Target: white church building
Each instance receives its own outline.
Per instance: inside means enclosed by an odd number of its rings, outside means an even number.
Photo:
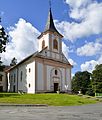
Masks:
[[[64,55],[62,51],[62,41],[63,35],[60,34],[55,27],[53,20],[52,12],[51,11],[51,7],[48,14],[48,17],[44,32],[43,31],[39,37],[38,35],[39,46],[39,50],[33,54],[29,56],[20,62],[16,65],[12,67],[7,71],[8,83],[8,91],[13,92],[18,92],[20,91],[26,93],[37,93],[52,92],[56,92],[59,90],[60,92],[64,92],[66,91],[66,87],[68,87],[68,90],[71,91],[71,70],[72,66]]]

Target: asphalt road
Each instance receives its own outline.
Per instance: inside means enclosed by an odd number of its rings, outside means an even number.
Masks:
[[[9,106],[4,107],[0,107],[0,120],[102,120],[102,103],[100,103],[98,104],[86,105],[82,106],[78,106],[62,107],[13,107],[15,106],[11,107]]]

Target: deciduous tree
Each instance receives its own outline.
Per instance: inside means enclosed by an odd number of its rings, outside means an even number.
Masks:
[[[98,65],[97,64],[94,71],[93,69],[92,76],[92,80],[94,92],[102,93],[102,64]]]

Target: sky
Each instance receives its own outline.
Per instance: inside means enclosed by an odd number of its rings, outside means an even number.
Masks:
[[[54,22],[57,29],[64,37],[62,41],[62,46],[63,52],[69,61],[73,66],[72,70],[72,74],[74,74],[79,71],[86,71],[92,72],[97,64],[102,64],[102,1],[100,0],[51,0],[51,5]],[[9,42],[6,47],[6,51],[5,53],[1,53],[0,55],[4,64],[9,65],[13,57],[17,58],[18,62],[38,50],[38,42],[37,38],[44,30],[47,19],[49,8],[49,0],[8,0],[10,1],[4,0],[0,0],[0,17],[2,18],[2,22],[0,24],[4,27],[6,31],[9,35]]]

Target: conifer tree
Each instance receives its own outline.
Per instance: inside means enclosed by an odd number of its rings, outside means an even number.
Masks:
[[[5,31],[4,26],[3,28],[0,24],[0,53],[5,52],[6,44],[8,41],[8,36],[6,32]],[[0,20],[0,22],[1,22],[1,21]]]

